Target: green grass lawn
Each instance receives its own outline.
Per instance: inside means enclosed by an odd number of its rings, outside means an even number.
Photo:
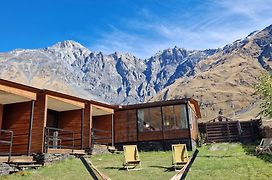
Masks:
[[[191,169],[188,174],[187,179],[229,179],[263,179],[261,180],[272,179],[272,155],[264,155],[257,157],[254,154],[255,145],[243,145],[235,143],[231,144],[224,143],[220,144],[216,144],[206,145],[198,149],[201,150],[200,151]],[[136,179],[170,179],[175,173],[171,168],[171,151],[163,152],[140,152],[140,158],[142,162],[142,170],[136,171],[127,171],[122,169],[123,154],[110,154],[96,155],[91,157],[92,162],[100,171],[114,180],[123,179],[127,179],[131,180]],[[91,178],[79,159],[69,159],[60,163],[35,170],[26,171],[4,177],[4,179],[37,179],[41,180],[46,179],[71,179],[78,180]]]

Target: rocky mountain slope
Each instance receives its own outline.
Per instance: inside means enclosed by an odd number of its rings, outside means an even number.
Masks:
[[[157,52],[155,55],[147,59],[140,59],[130,54],[116,52],[108,55],[101,52],[93,52],[76,42],[72,41],[68,41],[60,42],[48,48],[28,50],[26,49],[18,49],[5,53],[0,53],[0,78],[30,85],[59,91],[82,97],[106,102],[114,104],[123,104],[179,98],[186,96],[191,96],[200,101],[203,112],[204,119],[214,118],[221,107],[227,116],[242,116],[251,112],[257,112],[258,103],[254,94],[254,87],[259,76],[264,72],[271,69],[272,55],[272,27],[270,26],[260,32],[254,32],[245,38],[228,45],[221,49],[197,50],[188,50],[176,47]]]
[[[176,80],[176,82],[169,86],[152,98],[153,101],[165,99],[173,99],[183,97],[183,96],[194,97],[200,101],[201,105],[203,120],[207,120],[216,116],[220,109],[222,109],[225,115],[235,118],[254,118],[258,113],[258,97],[253,93],[255,92],[254,85],[258,82],[258,78],[267,70],[271,70],[272,64],[272,51],[271,47],[272,43],[272,25],[259,32],[255,32],[243,39],[226,46],[213,55],[203,60],[197,64],[194,70],[196,74],[190,77],[183,77]]]
[[[78,43],[73,41],[63,41],[45,49],[23,50],[18,49],[7,53],[0,53],[0,77],[6,79],[34,86],[51,89],[89,98],[116,104],[123,104],[143,102],[148,99],[180,77],[194,74],[194,66],[202,59],[214,54],[216,50],[194,51],[190,51],[176,47],[159,52],[149,59],[140,59],[130,54],[116,52],[112,54],[106,55],[101,52],[92,52]]]

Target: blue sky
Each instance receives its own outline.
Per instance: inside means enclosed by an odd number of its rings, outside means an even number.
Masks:
[[[75,40],[88,48],[92,51],[101,51],[107,53],[111,53],[115,51],[128,52],[142,58],[147,58],[155,53],[159,50],[175,46],[182,47],[189,49],[201,49],[221,47],[238,39],[244,37],[254,30],[261,30],[272,23],[272,0],[160,0],[62,0],[8,0],[0,2],[0,16],[1,20],[0,29],[0,52],[4,52],[17,48],[42,48],[50,46],[60,41],[69,40]]]

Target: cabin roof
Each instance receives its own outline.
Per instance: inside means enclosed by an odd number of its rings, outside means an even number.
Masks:
[[[80,98],[75,96],[70,95],[55,91],[46,89],[42,89],[26,85],[22,84],[16,82],[3,79],[0,78],[0,85],[2,85],[15,88],[24,90],[25,91],[29,91],[37,94],[38,93],[44,93],[47,95],[56,96],[54,97],[59,97],[72,100],[81,102],[86,103],[91,102],[89,103],[97,105],[110,108],[115,109],[115,106],[114,106],[104,103],[92,100]]]
[[[26,85],[11,81],[5,80],[0,78],[0,85],[2,84],[3,85],[12,87],[36,93],[44,93],[47,95],[63,98],[67,99],[84,103],[88,103],[89,102],[92,104],[116,110],[124,110],[135,109],[153,107],[157,107],[171,105],[186,104],[189,102],[193,104],[195,108],[194,107],[197,117],[200,119],[201,115],[198,103],[195,99],[191,98],[184,98],[180,99],[163,101],[151,102],[143,103],[128,105],[119,106],[117,105],[112,105],[92,100],[88,99],[84,99],[79,97],[74,96],[51,90],[45,89],[41,89],[34,87]]]
[[[195,99],[191,98],[183,98],[181,99],[169,100],[165,101],[161,101],[151,102],[136,104],[120,106],[115,109],[118,110],[127,110],[136,109],[147,108],[156,107],[172,105],[185,104],[189,103],[188,102],[192,103],[195,107],[196,114],[199,119],[201,116],[200,109],[198,103]]]

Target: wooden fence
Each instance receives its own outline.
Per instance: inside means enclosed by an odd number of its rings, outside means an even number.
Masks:
[[[200,133],[205,134],[206,136],[206,142],[237,142],[235,141],[247,142],[254,141],[260,134],[260,127],[262,123],[261,119],[255,119],[257,120],[243,121],[230,121],[212,122],[200,123],[198,124]]]

